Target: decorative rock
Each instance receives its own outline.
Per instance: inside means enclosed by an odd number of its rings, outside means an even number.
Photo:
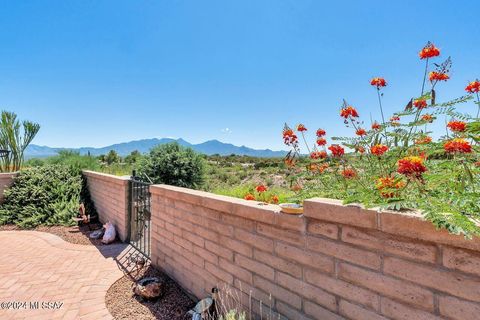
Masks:
[[[146,299],[155,299],[159,297],[163,294],[164,288],[164,284],[159,278],[153,277],[151,278],[144,278],[138,281],[133,290],[135,294],[142,297]]]

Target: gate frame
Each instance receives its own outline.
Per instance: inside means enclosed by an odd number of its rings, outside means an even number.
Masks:
[[[147,183],[139,179],[136,175],[135,169],[133,170],[128,185],[128,216],[127,225],[128,231],[126,241],[148,260],[150,260],[151,250],[151,196],[150,187],[151,183]],[[149,220],[145,219],[144,222],[149,224],[146,227],[144,224],[144,230],[142,238],[144,243],[144,247],[138,245],[138,242],[132,240],[132,234],[133,220],[136,208],[135,207],[135,202],[137,202],[133,198],[135,194],[134,190],[135,186],[135,183],[143,185],[144,187],[148,187],[148,202],[149,202],[147,207],[149,212]],[[147,240],[145,243],[145,238]],[[138,217],[138,210],[137,215]]]

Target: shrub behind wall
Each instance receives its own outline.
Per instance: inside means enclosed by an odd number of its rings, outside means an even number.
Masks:
[[[203,157],[192,149],[181,146],[177,143],[169,143],[152,148],[148,154],[140,160],[138,167],[138,172],[140,177],[147,177],[155,184],[165,184],[189,188],[198,189],[204,182],[204,161]]]

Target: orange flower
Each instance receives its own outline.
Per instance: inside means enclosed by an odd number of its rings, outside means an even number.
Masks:
[[[278,204],[279,200],[279,197],[277,195],[273,195],[271,198],[271,203]]]
[[[321,165],[318,169],[320,173],[323,173],[328,167],[329,169],[329,165],[326,163],[325,163]]]
[[[387,85],[387,84],[384,78],[378,77],[374,77],[370,82],[370,83],[372,86],[376,86],[377,88],[384,87]]]
[[[466,123],[462,121],[459,121],[456,120],[448,122],[447,127],[451,130],[455,132],[464,132],[466,129]]]
[[[362,128],[360,128],[356,130],[356,135],[361,136],[363,136],[367,134],[367,132]]]
[[[266,192],[269,189],[265,186],[263,185],[259,185],[256,187],[256,191],[260,193]]]
[[[416,108],[420,109],[424,109],[423,108],[427,107],[427,101],[424,99],[423,99],[419,98],[421,99],[415,99],[413,102],[413,104]]]
[[[416,140],[415,139],[415,144],[427,144],[431,142],[432,142],[432,138],[429,136],[425,136],[420,138]]]
[[[480,82],[477,78],[477,80],[471,82],[466,86],[465,91],[469,92],[470,93],[478,93],[480,90]]]
[[[310,156],[313,159],[323,159],[327,157],[327,153],[324,151],[315,151],[311,153]]]
[[[357,175],[356,171],[355,170],[350,168],[346,168],[341,172],[342,176],[346,179],[352,179],[356,177]]]
[[[388,177],[381,177],[377,179],[376,186],[377,189],[380,190],[393,187],[395,180],[395,178],[390,176],[386,176]]]
[[[480,161],[478,161],[473,164],[477,167],[480,167]]]
[[[444,145],[444,148],[447,153],[470,153],[473,151],[469,142],[465,140],[460,138],[456,138],[446,142]]]
[[[383,191],[379,193],[381,194],[380,195],[384,198],[392,198],[396,195],[395,194],[394,192]]]
[[[318,137],[322,137],[326,135],[326,131],[322,129],[318,129],[316,132],[316,136]]]
[[[291,128],[285,127],[285,129],[283,131],[283,135],[284,143],[289,146],[294,145],[298,142],[298,138],[297,136]]]
[[[424,160],[422,157],[416,156],[407,156],[407,157],[400,159],[397,163],[397,172],[404,175],[408,177],[411,177],[420,178],[422,174],[423,173],[427,171],[427,169],[424,164],[423,165]]]
[[[342,157],[340,156],[344,155],[344,148],[339,145],[335,144],[330,145],[328,148],[332,153],[333,156],[338,157]]]
[[[296,162],[294,162],[296,161],[290,158],[286,158],[284,161],[285,165],[288,167],[294,167]]]
[[[445,73],[433,71],[429,73],[429,79],[431,82],[438,81],[446,81],[449,79],[449,75]]]
[[[404,188],[406,185],[407,184],[403,181],[399,181],[395,184],[395,188],[400,189]]]
[[[317,172],[322,173],[330,166],[326,163],[324,163],[320,165],[314,163],[309,166],[310,171],[314,172],[315,171],[319,171]]]
[[[374,130],[378,130],[381,129],[381,125],[377,122],[374,122],[371,127],[373,131]]]
[[[424,115],[423,114],[421,118],[423,121],[430,122],[430,124],[433,120],[433,117],[429,114],[425,114]]]
[[[388,146],[380,144],[376,144],[378,145],[375,145],[370,148],[370,152],[375,155],[377,156],[381,156],[386,152],[389,150]]]
[[[322,138],[318,138],[316,142],[318,146],[325,146],[327,142],[326,139]]]
[[[352,118],[359,117],[357,110],[353,107],[352,106],[348,106],[346,107],[341,109],[340,116],[346,119],[350,117]]]
[[[395,191],[391,189],[400,189],[404,187],[405,186],[405,182],[400,180],[396,182],[396,181],[395,177],[389,176],[385,176],[387,177],[382,177],[378,178],[376,183],[376,187],[380,192],[381,196],[385,198],[391,198],[395,196],[398,192]]]
[[[255,196],[250,193],[247,193],[244,197],[245,200],[253,201],[255,200]]]
[[[307,129],[303,124],[299,124],[297,127],[297,131],[302,132],[308,131],[307,130]]]
[[[426,46],[419,52],[419,55],[420,59],[426,59],[438,56],[440,55],[440,51],[433,43],[429,42],[428,42]]]

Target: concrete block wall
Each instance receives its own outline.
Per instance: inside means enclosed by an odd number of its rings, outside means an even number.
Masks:
[[[18,172],[12,172],[8,173],[0,173],[0,203],[2,203],[4,199],[4,191],[9,188],[12,184],[14,180],[14,179],[18,174]]]
[[[305,211],[303,216],[291,216],[280,213],[278,207],[171,186],[152,186],[152,262],[164,270],[187,290],[199,298],[205,297],[213,286],[225,284],[237,292],[243,304],[248,307],[251,295],[254,299],[252,310],[259,312],[259,299],[265,305],[270,305],[287,319],[352,319],[369,320],[392,319],[480,319],[480,239],[469,240],[437,230],[417,214],[382,213],[353,206],[343,206],[340,202],[327,199],[312,199],[305,202]]]
[[[128,207],[129,185],[129,177],[122,177],[106,174],[90,171],[83,171],[83,173],[87,179],[87,184],[96,209],[99,215],[99,218],[102,223],[109,221],[115,225],[119,238],[124,242],[128,236]]]

